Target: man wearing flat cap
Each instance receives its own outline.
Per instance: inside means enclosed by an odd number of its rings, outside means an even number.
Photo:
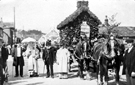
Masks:
[[[128,39],[126,40],[127,50],[125,51],[124,60],[126,71],[127,85],[135,85],[135,47],[133,45],[134,40],[132,39]]]

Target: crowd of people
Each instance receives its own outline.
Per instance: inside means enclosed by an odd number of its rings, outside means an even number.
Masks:
[[[2,66],[3,70],[3,72],[7,73],[8,76],[7,64],[7,60],[10,53],[11,54],[13,58],[13,66],[15,66],[15,77],[19,77],[17,76],[23,77],[23,66],[25,65],[24,61],[24,57],[27,57],[28,61],[28,68],[29,76],[31,77],[35,77],[39,76],[38,67],[38,59],[41,58],[42,58],[45,65],[46,67],[47,72],[46,74],[46,78],[50,78],[48,77],[54,78],[54,71],[53,66],[55,62],[58,66],[59,77],[60,79],[67,78],[68,78],[68,74],[70,61],[69,61],[71,57],[71,53],[66,45],[60,45],[59,47],[53,43],[49,40],[46,42],[47,43],[40,46],[38,44],[34,43],[33,43],[26,45],[19,43],[13,45],[12,48],[8,49],[10,48],[5,44],[2,45],[1,50],[1,55],[0,62]],[[131,39],[127,39],[123,44],[125,47],[125,52],[123,55],[123,61],[124,67],[123,71],[125,71],[128,85],[135,85],[135,80],[134,82],[135,76],[135,56],[134,58],[135,52],[135,48],[133,44],[134,42],[135,41]],[[20,72],[18,72],[18,67],[20,67]],[[42,54],[42,57],[41,56]]]
[[[46,44],[39,45],[39,44],[34,42],[30,42],[29,44],[18,43],[13,45],[10,49],[13,60],[13,65],[15,68],[15,73],[14,77],[23,77],[23,68],[25,65],[24,57],[26,57],[28,61],[28,73],[29,77],[37,77],[39,76],[38,67],[38,59],[42,59],[46,68],[46,78],[50,78],[48,77],[54,78],[54,73],[53,66],[55,62],[58,66],[58,69],[60,74],[59,77],[62,78],[67,78],[67,76],[69,64],[70,53],[66,46],[60,45],[60,47],[54,43],[51,42],[51,40],[47,40]],[[3,65],[4,71],[6,71],[8,65],[7,64],[7,60],[9,56],[9,49],[7,45],[6,47],[4,43],[1,50]],[[6,73],[8,74],[8,69]]]

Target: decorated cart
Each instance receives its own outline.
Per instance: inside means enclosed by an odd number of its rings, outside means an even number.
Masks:
[[[74,13],[70,15],[63,21],[57,26],[57,28],[60,32],[60,43],[64,45],[65,44],[69,46],[72,46],[74,41],[78,41],[81,35],[81,34],[85,34],[87,37],[89,41],[90,41],[96,37],[98,36],[98,25],[102,23],[100,21],[97,16],[90,11],[88,5],[88,1],[78,1],[77,4],[77,9]]]

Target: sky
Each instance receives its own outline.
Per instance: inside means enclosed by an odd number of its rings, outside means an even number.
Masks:
[[[16,29],[28,30],[33,29],[39,30],[43,32],[43,33],[47,33],[51,31],[52,29],[56,29],[57,25],[67,17],[74,12],[77,8],[77,1],[79,0],[0,0],[0,18],[2,18],[3,22],[14,22],[14,6],[15,8],[15,25]],[[120,26],[134,26],[135,28],[135,0],[87,0],[85,1],[89,1],[89,8],[101,21],[103,24],[106,15],[110,17],[110,16],[117,13],[116,20],[117,22],[121,22]]]

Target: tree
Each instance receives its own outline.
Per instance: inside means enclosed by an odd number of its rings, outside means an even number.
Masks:
[[[22,37],[23,35],[23,38],[31,37],[36,39],[37,40],[41,37],[43,33],[41,31],[35,30],[27,30],[29,31],[23,30],[18,30],[18,35],[19,33]]]
[[[118,34],[118,31],[114,30],[114,28],[118,27],[121,23],[122,22],[117,22],[116,19],[117,14],[118,13],[114,14],[110,17],[108,22],[109,26],[107,26],[108,34],[113,33]],[[106,17],[107,17],[107,16],[106,15]]]
[[[116,35],[118,34],[118,30],[115,30],[115,28],[119,26],[121,23],[116,21],[116,17],[117,13],[115,14],[114,14],[110,17],[106,16],[105,22],[103,26],[104,27],[106,28],[106,31],[101,34],[105,35],[104,34],[106,35],[110,35],[112,33]]]

